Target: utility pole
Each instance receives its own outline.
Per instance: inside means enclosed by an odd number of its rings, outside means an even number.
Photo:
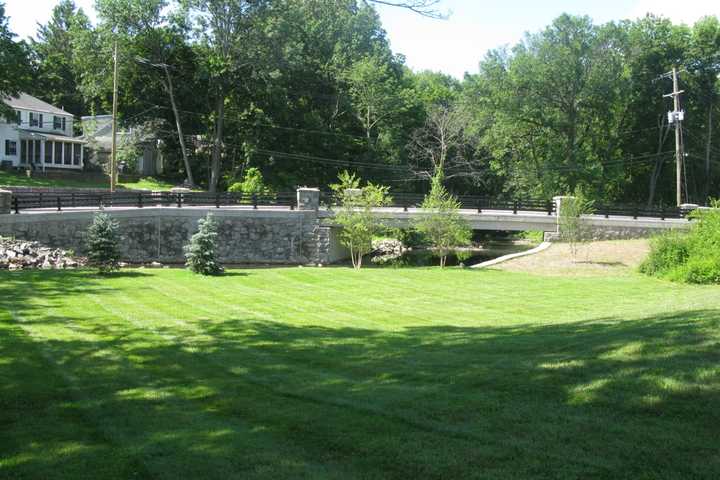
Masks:
[[[114,48],[113,87],[113,100],[112,123],[112,148],[111,155],[110,178],[110,188],[111,192],[115,192],[117,181],[117,142],[116,138],[117,128],[117,115],[118,93],[118,43],[115,39]]]
[[[670,124],[674,124],[675,128],[676,158],[676,203],[678,207],[683,203],[682,198],[682,177],[684,156],[682,140],[682,122],[684,119],[684,111],[680,110],[680,95],[685,91],[679,90],[678,73],[677,69],[675,66],[671,73],[673,84],[673,92],[664,96],[663,98],[672,97],[674,101],[674,110],[668,113],[668,120]]]

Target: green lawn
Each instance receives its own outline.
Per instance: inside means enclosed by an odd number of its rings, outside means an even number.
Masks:
[[[181,270],[129,270],[104,280],[86,272],[0,272],[0,478],[168,478],[492,479],[546,478],[551,479],[713,479],[720,478],[720,288],[676,285],[633,275],[614,278],[548,278],[494,271],[419,269],[285,269],[236,270],[221,278],[201,278]]]
[[[99,180],[96,178],[84,178],[80,175],[68,175],[67,177],[58,179],[39,176],[27,177],[25,173],[22,173],[0,170],[0,186],[54,187],[63,188],[109,188],[109,180]],[[174,183],[156,179],[151,177],[142,178],[136,182],[121,182],[118,184],[120,188],[131,189],[155,190],[159,191],[168,190],[176,186]]]

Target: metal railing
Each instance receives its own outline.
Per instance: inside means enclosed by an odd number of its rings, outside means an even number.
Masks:
[[[260,206],[269,206],[286,207],[292,210],[296,209],[296,192],[284,192],[273,194],[248,194],[233,192],[210,193],[206,192],[136,192],[76,193],[18,193],[13,195],[12,202],[12,211],[18,215],[22,210],[39,209],[53,209],[59,211],[69,208],[133,207],[138,208],[163,206],[167,207],[172,206],[179,208],[186,206],[212,206],[216,208],[232,206],[247,206],[256,209]]]

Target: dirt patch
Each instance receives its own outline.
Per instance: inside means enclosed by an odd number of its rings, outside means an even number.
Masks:
[[[553,276],[566,276],[570,275],[583,276],[628,274],[636,269],[646,257],[649,251],[649,242],[645,240],[620,240],[618,241],[602,241],[594,242],[580,246],[578,250],[577,258],[573,260],[569,245],[562,243],[554,243],[549,249],[534,255],[523,257],[500,264],[493,268],[511,271],[522,272]]]

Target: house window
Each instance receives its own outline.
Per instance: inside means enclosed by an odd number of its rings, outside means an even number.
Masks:
[[[62,123],[61,121],[62,125],[62,130],[65,131],[66,129],[66,118],[64,117],[62,117]]]
[[[18,110],[17,112],[16,110],[16,119],[17,125],[21,125],[22,123],[22,112]]]
[[[72,163],[72,144],[70,143],[64,143],[64,164],[67,165],[71,165]]]
[[[5,140],[5,154],[8,156],[16,156],[17,154],[17,143],[14,141],[9,140]]]
[[[38,125],[38,116],[35,114],[31,112],[29,114],[29,126],[32,127],[37,127]]]
[[[44,163],[47,164],[52,164],[53,141],[46,141],[45,144],[44,159]]]
[[[58,116],[54,116],[53,119],[53,129],[56,130],[64,130],[63,123],[64,118]]]
[[[55,155],[54,158],[54,164],[59,165],[63,164],[62,163],[62,143],[60,142],[54,142]]]
[[[43,114],[39,114],[39,127],[42,128],[44,127],[44,119]]]

